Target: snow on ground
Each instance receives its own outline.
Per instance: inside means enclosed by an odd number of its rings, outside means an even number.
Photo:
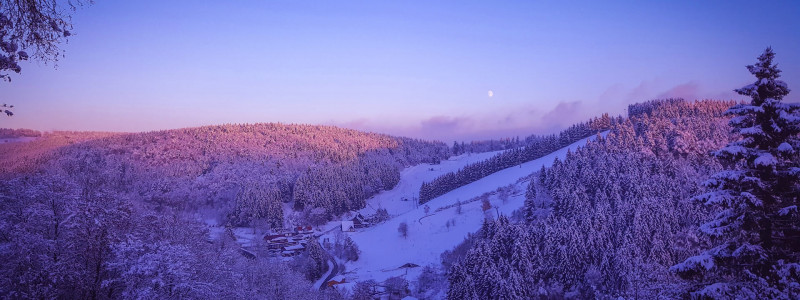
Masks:
[[[250,227],[237,227],[232,229],[237,241],[242,247],[247,248],[254,246],[261,240],[262,233]]]
[[[515,210],[523,206],[526,182],[516,183],[519,179],[539,170],[543,166],[549,166],[555,158],[564,159],[569,148],[573,150],[583,145],[593,136],[556,151],[546,156],[520,165],[505,169],[431,200],[426,205],[430,206],[429,214],[424,213],[424,205],[414,209],[413,201],[401,201],[402,198],[411,199],[417,195],[422,182],[431,180],[437,176],[460,168],[467,164],[490,157],[496,153],[487,153],[456,157],[439,165],[421,165],[408,168],[403,171],[400,183],[392,190],[383,192],[368,200],[368,207],[362,211],[368,214],[380,207],[386,208],[392,216],[390,220],[372,227],[358,230],[349,234],[361,250],[360,260],[346,263],[347,281],[352,282],[371,279],[382,281],[394,276],[406,276],[410,281],[418,277],[421,267],[409,270],[397,268],[404,264],[412,263],[422,266],[440,264],[440,254],[446,250],[450,250],[463,241],[468,234],[476,232],[480,227],[485,217],[479,201],[462,204],[462,214],[457,214],[455,207],[437,211],[437,209],[454,203],[458,200],[465,201],[516,182],[515,190],[505,203],[493,196],[490,201],[496,208],[487,213],[509,215]],[[408,237],[404,238],[399,235],[398,228],[401,222],[408,223]]]
[[[469,164],[485,160],[504,151],[495,151],[493,152],[463,154],[458,156],[455,156],[438,164],[422,164],[406,168],[401,171],[401,180],[392,190],[384,191],[367,200],[367,206],[359,212],[366,216],[373,214],[379,208],[385,208],[391,216],[402,214],[410,211],[416,209],[414,199],[418,197],[419,189],[424,181],[431,181],[437,177],[447,173],[456,171]]]
[[[237,242],[244,248],[250,248],[259,246],[265,233],[261,230],[251,227],[233,227],[232,230],[234,236]],[[204,218],[199,218],[199,220],[205,223],[208,227],[208,240],[218,240],[225,232],[225,227],[219,223],[217,219],[213,217],[206,217]]]

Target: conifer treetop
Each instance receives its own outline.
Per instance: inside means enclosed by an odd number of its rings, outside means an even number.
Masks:
[[[758,57],[758,62],[753,65],[748,65],[747,68],[757,79],[754,83],[739,89],[734,89],[738,94],[752,97],[752,105],[761,105],[767,99],[771,99],[780,100],[790,92],[790,90],[785,82],[778,80],[782,71],[779,69],[777,64],[772,64],[775,54],[770,46]]]

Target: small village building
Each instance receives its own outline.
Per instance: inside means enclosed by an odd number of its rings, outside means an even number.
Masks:
[[[300,226],[290,229],[286,229],[282,232],[265,235],[263,238],[267,244],[267,248],[272,255],[287,257],[298,255],[304,251],[309,239],[315,238],[313,234],[313,228],[310,226]]]
[[[359,213],[355,216],[353,217],[351,221],[352,221],[355,228],[364,228],[369,226],[370,224],[366,219],[364,216]]]
[[[352,221],[342,221],[341,228],[343,232],[350,232],[354,231],[354,222]]]
[[[327,283],[327,287],[332,287],[339,284],[346,283],[345,279],[340,280],[342,281],[332,280],[328,281]]]
[[[347,283],[346,278],[343,276],[339,275],[332,278],[325,284],[329,287],[331,287],[340,284]]]
[[[305,234],[309,234],[313,233],[313,227],[311,226],[298,226],[295,228],[295,232]]]
[[[283,248],[284,251],[300,251],[305,250],[305,246],[301,244],[295,244],[297,245],[292,245],[284,247]]]

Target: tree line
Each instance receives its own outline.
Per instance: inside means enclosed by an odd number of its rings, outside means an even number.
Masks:
[[[442,175],[429,182],[423,182],[419,192],[419,203],[424,203],[455,189],[478,180],[503,169],[518,165],[544,156],[579,140],[608,129],[617,120],[605,114],[600,118],[596,118],[587,122],[573,125],[557,135],[539,136],[533,136],[526,138],[525,146],[505,151],[486,160],[468,165],[457,171]]]

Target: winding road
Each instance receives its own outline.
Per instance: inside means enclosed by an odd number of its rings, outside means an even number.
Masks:
[[[338,268],[339,268],[338,264],[335,259],[331,256],[332,257],[328,260],[329,264],[328,263],[329,268],[332,267],[332,270],[329,270],[329,274],[324,280],[318,289],[322,290],[326,288],[327,288],[327,284],[331,279],[337,275],[338,275]]]

